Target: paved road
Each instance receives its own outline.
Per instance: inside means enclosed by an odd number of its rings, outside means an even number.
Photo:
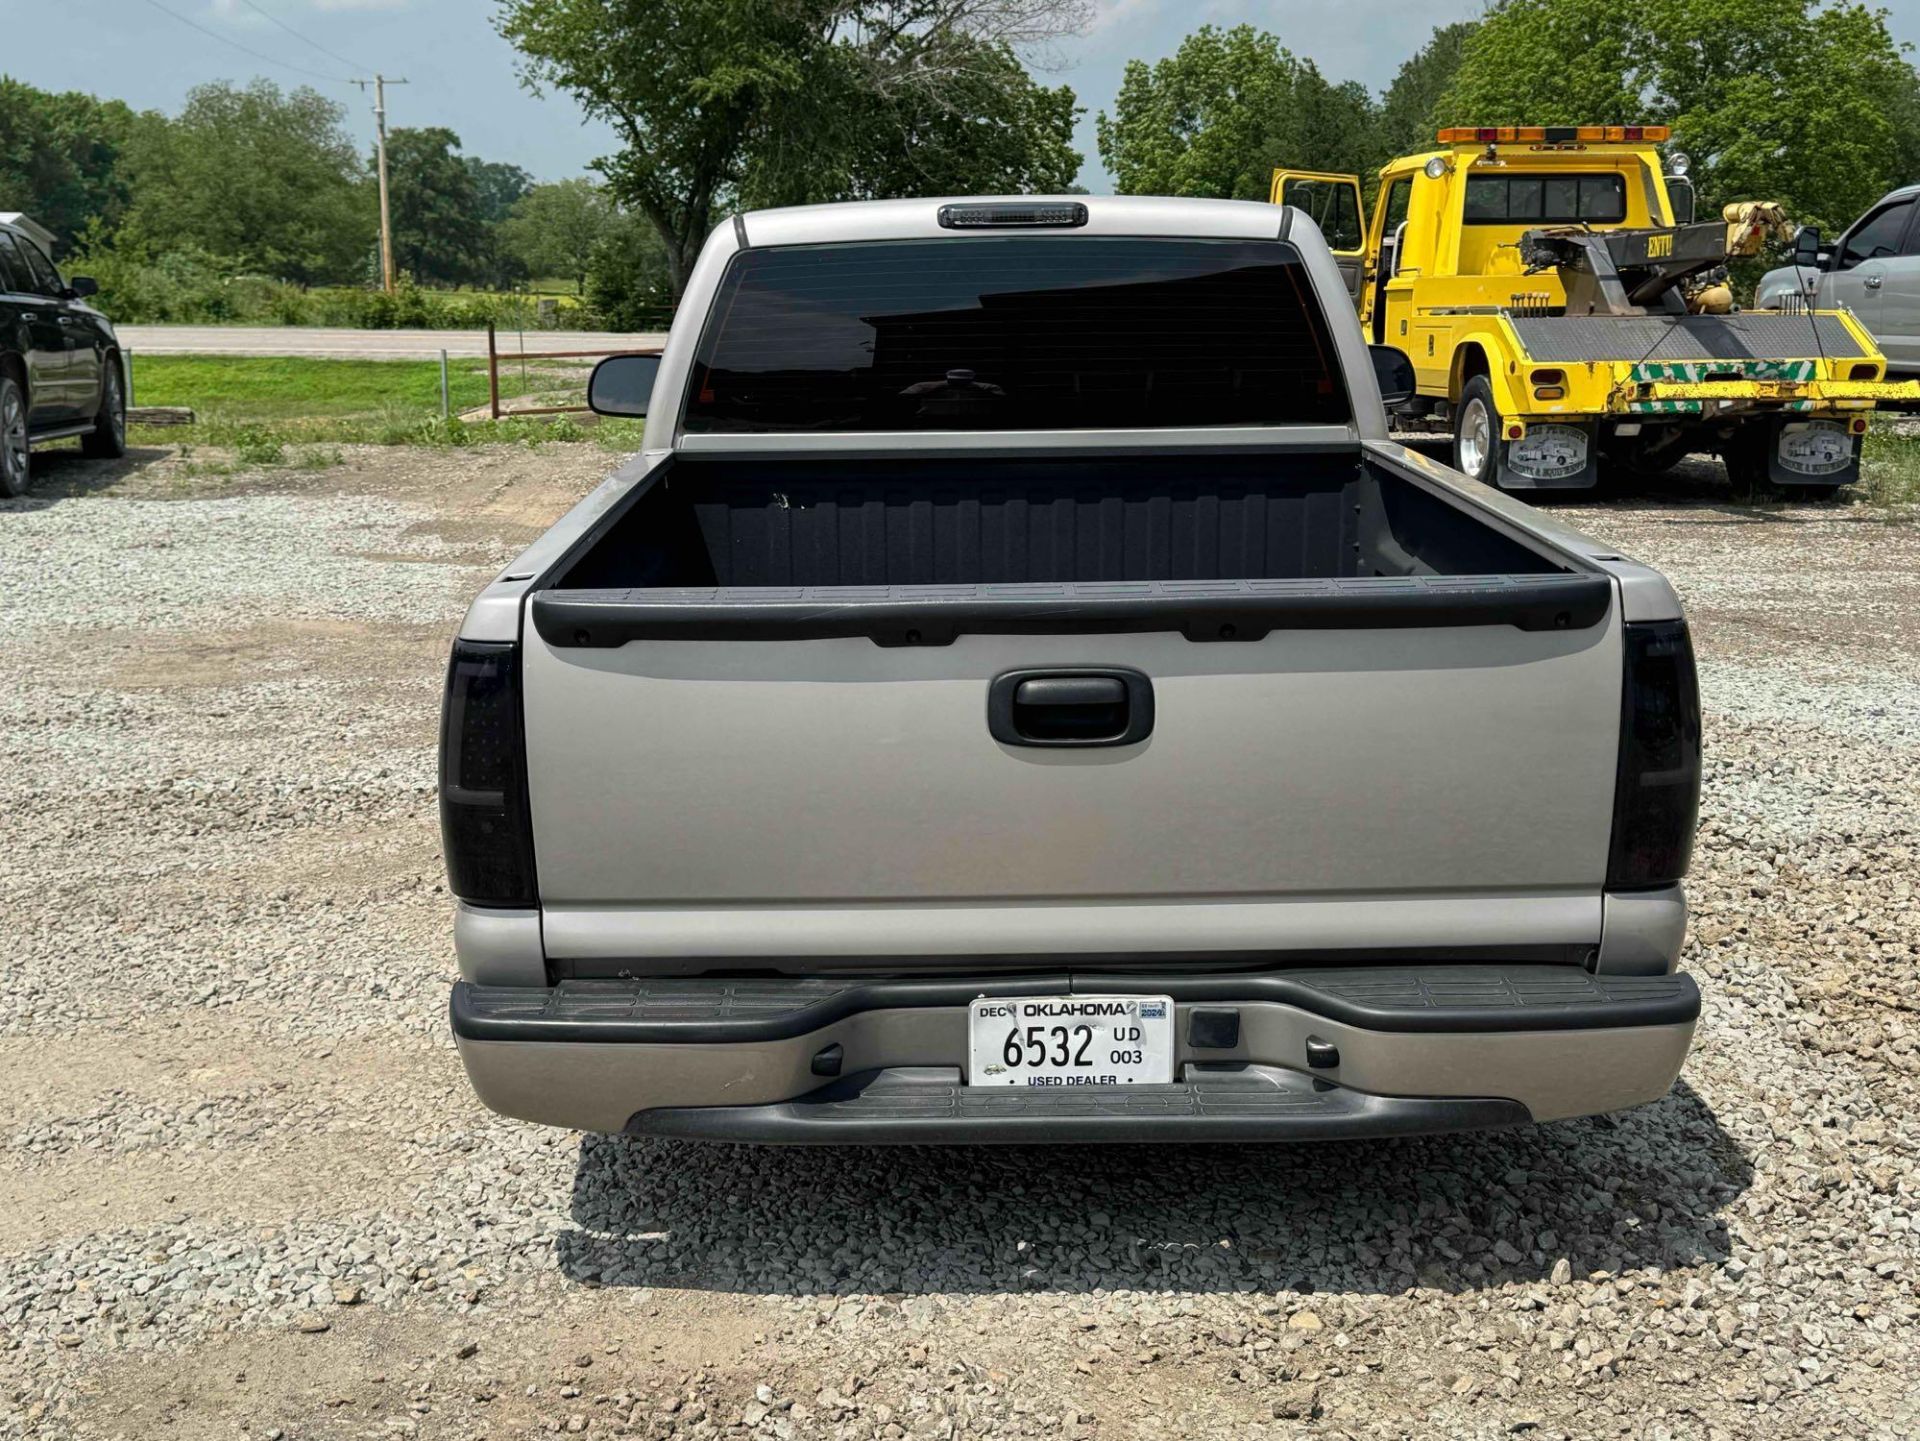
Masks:
[[[117,326],[123,344],[136,355],[202,354],[377,359],[435,359],[443,348],[453,357],[485,357],[485,330],[368,330],[301,327],[162,326]],[[497,341],[504,354],[527,350],[600,350],[653,347],[664,343],[664,333],[620,334],[601,332],[552,331],[522,332],[503,331]]]

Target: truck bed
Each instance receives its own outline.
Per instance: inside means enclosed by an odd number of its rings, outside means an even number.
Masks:
[[[944,644],[961,632],[1181,630],[1191,639],[1257,639],[1275,627],[1502,624],[1542,630],[1590,624],[1605,612],[1609,587],[1604,577],[1576,572],[1436,493],[1353,450],[1320,454],[884,460],[672,461],[533,601],[540,633],[556,646],[616,646],[641,638],[792,638],[863,634],[884,644]]]
[[[671,461],[627,511],[554,579],[558,589],[680,587],[917,586],[1046,582],[1339,578],[1421,575],[1563,575],[1567,569],[1440,497],[1368,461],[1356,448],[1344,453],[1275,455],[835,460]]]

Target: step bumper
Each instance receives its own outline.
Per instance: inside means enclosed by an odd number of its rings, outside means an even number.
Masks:
[[[1061,1144],[1115,1142],[1302,1141],[1393,1137],[1522,1126],[1533,1119],[1523,1105],[1511,1100],[1480,1098],[1415,1098],[1375,1096],[1276,1067],[1246,1066],[1221,1068],[1190,1067],[1187,1080],[1169,1085],[1057,1089],[969,1088],[955,1068],[895,1068],[848,1078],[794,1101],[764,1105],[651,1109],[637,1113],[626,1127],[630,1133],[665,1137],[774,1144]]]
[[[1691,978],[1599,976],[1565,965],[1371,966],[1230,975],[1061,974],[1018,978],[573,981],[542,989],[455,984],[450,1017],[463,1060],[480,1099],[503,1115],[579,1129],[754,1141],[988,1141],[1308,1139],[1462,1130],[1618,1110],[1665,1095],[1685,1058],[1700,1006]],[[1176,1000],[1176,1081],[1173,1085],[1032,1092],[964,1086],[968,1002],[978,995],[1169,994]],[[1231,1044],[1222,1044],[1221,1012],[1232,1012]]]

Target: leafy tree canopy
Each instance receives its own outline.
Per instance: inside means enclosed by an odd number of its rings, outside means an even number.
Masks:
[[[616,331],[641,332],[666,329],[672,317],[675,294],[668,271],[664,244],[656,227],[643,217],[615,211],[610,214],[606,230],[595,242],[587,261],[583,294],[590,308],[605,326]]]
[[[615,196],[656,228],[675,294],[723,207],[894,193],[933,186],[968,192],[1069,179],[1078,159],[1068,160],[1059,123],[1063,92],[1041,92],[1011,58],[1013,49],[1078,26],[1088,12],[1085,0],[499,0],[497,28],[527,56],[523,74],[529,84],[564,89],[619,132],[621,151],[597,163]],[[874,135],[875,121],[907,126],[927,144],[924,158],[900,137]]]
[[[362,274],[375,231],[375,197],[356,147],[342,128],[343,108],[305,87],[285,93],[269,81],[256,80],[243,88],[220,82],[194,88],[177,119],[134,127],[124,152],[131,200],[121,230],[121,241],[156,253],[185,244],[231,260],[241,269],[306,283],[355,279]]]
[[[1370,95],[1356,83],[1331,84],[1310,61],[1296,58],[1272,35],[1243,24],[1226,30],[1207,25],[1187,37],[1174,55],[1152,64],[1128,62],[1112,115],[1102,112],[1097,119],[1098,149],[1120,192],[1266,200],[1274,168],[1284,166],[1341,172],[1370,170],[1379,162],[1379,140]]]
[[[462,160],[473,179],[478,198],[480,217],[489,224],[497,224],[505,220],[515,206],[534,186],[533,176],[520,166],[504,162],[490,162],[468,154]]]
[[[0,75],[0,199],[6,209],[23,211],[55,233],[61,250],[71,246],[90,222],[115,225],[127,206],[129,184],[118,162],[131,132],[142,121],[126,105],[73,92],[54,94]]]
[[[499,230],[499,243],[527,275],[538,278],[557,277],[572,279],[584,289],[588,270],[596,249],[621,220],[618,209],[603,187],[582,177],[533,187],[517,202]]]
[[[1454,79],[1477,21],[1464,21],[1435,29],[1425,46],[1401,65],[1392,83],[1382,95],[1377,114],[1381,164],[1397,156],[1419,152],[1432,145],[1439,125],[1438,112],[1440,101]]]
[[[459,135],[444,127],[396,128],[387,139],[391,226],[396,266],[422,282],[442,284],[470,283],[484,278],[489,271],[490,239],[481,197],[473,172],[458,154]]]
[[[1621,6],[1609,0],[1501,0],[1467,40],[1458,72],[1438,106],[1444,124],[1665,122],[1674,127],[1673,147],[1691,156],[1705,214],[1726,201],[1751,198],[1783,200],[1798,220],[1844,225],[1920,163],[1920,78],[1885,28],[1885,12],[1844,0],[1667,0],[1653,6]]]

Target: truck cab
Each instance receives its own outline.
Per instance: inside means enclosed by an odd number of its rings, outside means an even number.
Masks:
[[[1693,224],[1693,187],[1662,164],[1663,125],[1446,128],[1436,149],[1398,158],[1382,169],[1370,218],[1357,176],[1282,169],[1274,173],[1271,200],[1307,209],[1327,233],[1370,341],[1402,349],[1414,367],[1418,391],[1400,413],[1449,425],[1455,437],[1454,464],[1476,478],[1511,490],[1594,486],[1602,452],[1636,471],[1659,472],[1692,450],[1715,449],[1753,477],[1829,490],[1854,478],[1866,411],[1894,397],[1872,337],[1850,316],[1836,314],[1783,327],[1772,318],[1734,313],[1719,262],[1757,249],[1762,231],[1729,213],[1726,230]],[[1628,280],[1611,305],[1599,303],[1594,265],[1544,259],[1542,238],[1585,247],[1596,236],[1618,236],[1613,253],[1594,262]],[[1687,248],[1715,250],[1688,262]]]

